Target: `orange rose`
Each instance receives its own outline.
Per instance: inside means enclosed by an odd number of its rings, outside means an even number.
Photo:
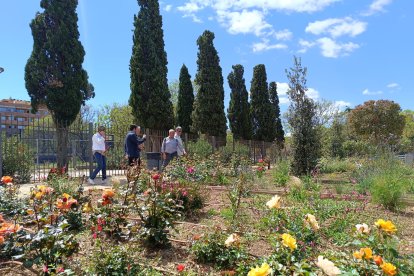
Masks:
[[[1,182],[5,183],[3,184],[11,183],[13,180],[13,178],[9,176],[4,176],[1,178]]]
[[[102,198],[105,199],[106,199],[114,197],[115,193],[112,189],[106,189],[103,191]]]
[[[20,230],[22,228],[17,224],[15,224],[4,222],[0,228],[0,236],[2,236],[9,233],[14,233]]]
[[[374,256],[373,258],[375,262],[378,266],[382,264],[383,262],[382,257],[380,256]]]

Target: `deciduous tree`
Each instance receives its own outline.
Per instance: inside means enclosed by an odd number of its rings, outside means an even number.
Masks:
[[[401,110],[400,105],[390,100],[370,100],[361,105],[356,106],[348,115],[348,122],[352,133],[359,139],[373,143],[376,145],[393,145],[397,143],[401,137],[404,129],[405,123],[404,116],[400,114]]]
[[[306,96],[307,87],[306,82],[307,67],[302,67],[300,58],[294,57],[294,66],[288,70],[286,68],[286,72],[289,82],[289,89],[287,93],[291,103],[288,112],[288,121],[292,134],[292,141],[293,159],[291,165],[292,172],[296,175],[301,175],[308,174],[314,169],[321,154],[320,146],[319,124],[316,112],[316,106],[313,100]]]

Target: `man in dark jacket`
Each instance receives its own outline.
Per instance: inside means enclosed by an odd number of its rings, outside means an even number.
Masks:
[[[130,130],[127,134],[125,140],[125,152],[128,157],[128,164],[131,166],[135,164],[141,165],[140,154],[141,150],[140,145],[144,143],[146,140],[146,135],[144,134],[141,139],[138,135],[140,135],[141,130],[140,126],[138,126],[134,124],[130,125]]]

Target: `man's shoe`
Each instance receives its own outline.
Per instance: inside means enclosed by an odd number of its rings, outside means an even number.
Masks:
[[[107,179],[102,179],[102,184],[107,184]]]
[[[93,179],[89,178],[88,179],[88,183],[94,185],[95,183]]]

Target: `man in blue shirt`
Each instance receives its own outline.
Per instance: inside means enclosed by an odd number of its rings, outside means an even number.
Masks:
[[[128,163],[130,166],[135,165],[141,165],[140,154],[141,150],[140,145],[144,143],[146,140],[146,135],[144,134],[141,139],[138,135],[140,135],[141,130],[140,126],[138,126],[134,124],[130,125],[130,130],[127,134],[125,140],[125,152],[128,157]]]

